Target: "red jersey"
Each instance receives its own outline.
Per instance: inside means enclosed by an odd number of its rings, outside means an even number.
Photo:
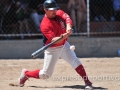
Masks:
[[[40,29],[43,35],[43,41],[44,45],[46,45],[52,42],[50,41],[55,37],[59,37],[61,34],[66,33],[66,24],[70,23],[71,24],[72,24],[72,20],[71,20],[69,15],[63,11],[61,10],[57,10],[56,15],[56,17],[51,19],[52,18],[47,18],[45,15],[40,25],[40,28],[42,29]],[[65,43],[67,39],[64,40],[59,43],[53,45],[50,47],[54,47],[64,45],[64,43]]]

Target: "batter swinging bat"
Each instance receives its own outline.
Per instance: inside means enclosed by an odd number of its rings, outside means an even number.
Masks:
[[[32,58],[34,58],[41,54],[42,52],[51,46],[58,41],[64,37],[62,35],[61,37],[54,41],[45,46],[44,46],[33,53],[31,54]]]

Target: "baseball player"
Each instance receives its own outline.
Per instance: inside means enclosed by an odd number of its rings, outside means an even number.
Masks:
[[[43,39],[44,45],[46,45],[61,37],[62,36],[63,38],[61,39],[53,45],[44,51],[45,56],[44,54],[44,64],[43,69],[42,69],[31,71],[24,69],[22,71],[19,80],[19,86],[23,87],[26,80],[28,80],[28,78],[44,79],[48,79],[52,74],[54,70],[55,65],[58,59],[61,58],[67,61],[75,70],[83,79],[85,83],[85,89],[92,89],[92,84],[89,80],[87,76],[84,68],[81,62],[76,56],[75,52],[71,50],[70,49],[70,45],[67,40],[68,38],[72,33],[72,20],[71,20],[69,15],[63,11],[62,10],[58,10],[59,8],[54,0],[46,0],[43,5],[44,7],[45,15],[40,25],[41,31],[43,35]]]

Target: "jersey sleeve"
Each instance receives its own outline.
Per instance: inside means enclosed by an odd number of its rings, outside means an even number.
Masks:
[[[54,36],[55,38],[55,35],[52,30],[51,27],[50,27],[46,25],[42,25],[41,27],[40,25],[41,31],[47,40],[46,44],[47,43],[50,43],[53,38]]]
[[[63,11],[62,10],[58,10],[57,12],[57,16],[58,14],[61,18],[62,16],[63,21],[64,19],[67,25],[69,22],[72,26],[73,23],[69,15]]]

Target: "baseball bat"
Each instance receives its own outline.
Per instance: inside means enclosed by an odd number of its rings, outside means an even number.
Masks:
[[[32,58],[34,58],[41,54],[42,52],[51,46],[58,41],[64,37],[62,35],[61,37],[54,41],[50,43],[45,46],[44,46],[33,53],[31,54]]]

